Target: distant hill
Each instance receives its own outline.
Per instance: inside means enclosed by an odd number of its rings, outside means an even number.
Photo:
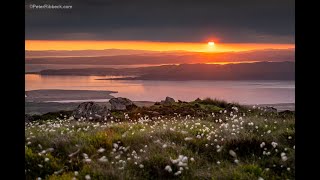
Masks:
[[[192,64],[170,65],[157,66],[151,67],[129,68],[122,69],[106,68],[71,69],[49,70],[44,70],[39,73],[42,75],[83,75],[120,76],[135,76],[137,77],[123,78],[117,78],[120,79],[143,80],[295,80],[295,62],[257,62],[255,63],[228,64],[224,65],[212,64]]]
[[[168,80],[166,79],[175,80],[294,80],[295,75],[294,66],[294,62],[259,62],[257,63],[247,63],[239,64],[219,65],[197,64],[185,64],[169,69],[166,71],[157,71],[142,75],[137,79],[150,80]]]
[[[183,64],[206,63],[240,62],[257,61],[273,61],[271,62],[289,61],[293,62],[295,59],[295,49],[289,49],[278,50],[274,49],[267,49],[265,50],[246,51],[236,52],[195,52],[173,51],[164,52],[144,51],[138,51],[130,50],[124,51],[119,50],[109,51],[105,50],[100,52],[92,51],[82,51],[76,52],[72,51],[54,52],[49,51],[47,52],[25,52],[30,55],[31,54],[38,56],[35,58],[26,57],[26,64],[60,64],[83,65],[124,65],[151,64],[155,65],[170,64]],[[58,57],[61,55],[78,56],[80,57]],[[56,57],[40,57],[47,55],[53,56],[54,53]]]
[[[127,55],[137,54],[154,53],[158,53],[161,51],[147,51],[143,50],[117,49],[106,49],[104,50],[41,50],[43,51],[27,50],[25,51],[25,55],[27,58],[42,57],[82,57],[80,56],[87,57],[104,56],[108,56]]]

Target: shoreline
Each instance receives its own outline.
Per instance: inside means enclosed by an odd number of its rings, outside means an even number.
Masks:
[[[100,99],[110,99],[114,97],[110,94],[117,93],[119,93],[117,91],[113,91],[91,90],[73,90],[53,89],[45,89],[41,90],[35,90],[25,91],[25,101],[28,102],[39,102],[52,101],[73,100],[81,100]]]

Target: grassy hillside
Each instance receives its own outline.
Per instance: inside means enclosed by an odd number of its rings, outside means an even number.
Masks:
[[[164,179],[295,179],[295,122],[294,113],[290,112],[276,113],[270,113],[259,108],[246,108],[239,105],[207,99],[188,103],[181,102],[170,105],[155,105],[147,108],[141,107],[130,112],[112,112],[112,117],[102,122],[91,122],[84,120],[75,120],[71,117],[65,117],[46,119],[26,123],[25,128],[26,137],[25,158],[26,175],[27,179],[35,179],[39,177],[43,179]]]

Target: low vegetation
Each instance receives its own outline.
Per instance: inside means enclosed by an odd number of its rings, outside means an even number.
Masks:
[[[26,179],[145,179],[280,179],[295,179],[295,122],[294,113],[288,111],[281,113],[269,112],[262,108],[249,108],[236,104],[207,99],[190,102],[181,102],[165,105],[154,105],[150,107],[140,107],[129,112],[112,112],[110,117],[104,121],[94,122],[83,119],[76,120],[69,114],[53,113],[25,124],[25,157]]]

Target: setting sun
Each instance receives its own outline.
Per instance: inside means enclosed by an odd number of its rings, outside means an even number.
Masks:
[[[216,44],[212,41],[211,41],[209,42],[208,43],[209,46],[214,46]]]

